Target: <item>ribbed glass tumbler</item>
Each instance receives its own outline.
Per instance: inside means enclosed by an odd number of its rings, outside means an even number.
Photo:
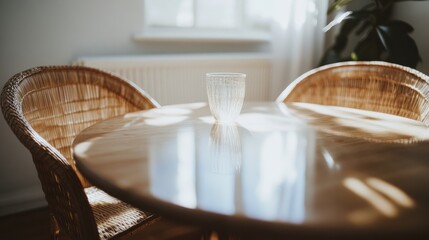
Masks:
[[[211,112],[217,122],[222,123],[234,123],[240,113],[243,103],[245,95],[245,81],[246,75],[242,73],[206,73],[206,80],[208,100]]]

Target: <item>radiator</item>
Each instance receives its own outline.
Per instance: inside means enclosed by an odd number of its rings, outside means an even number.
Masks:
[[[255,55],[233,54],[224,55],[216,54],[207,54],[205,55],[164,55],[132,56],[87,57],[80,58],[76,63],[78,65],[88,66],[97,68],[111,72],[121,76],[135,83],[144,90],[162,105],[195,102],[207,101],[205,81],[205,73],[212,72],[240,72],[246,74],[246,92],[245,101],[267,101],[270,97],[271,69],[271,62],[269,57],[264,55]]]

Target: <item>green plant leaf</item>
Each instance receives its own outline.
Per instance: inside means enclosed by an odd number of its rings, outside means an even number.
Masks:
[[[351,57],[357,60],[362,61],[367,61],[382,60],[380,59],[384,51],[384,48],[378,37],[377,31],[373,28],[366,36],[365,38],[358,42],[354,50],[351,54]]]
[[[408,34],[414,29],[407,23],[402,21],[394,20],[396,21],[390,21],[385,24],[381,25],[377,27],[377,33],[388,55],[387,57],[387,61],[415,68],[421,59],[418,52],[418,48],[415,42]]]
[[[320,62],[320,65],[347,60],[379,60],[392,62],[415,68],[421,60],[416,43],[409,35],[414,30],[411,25],[403,21],[396,20],[392,21],[391,16],[393,5],[398,2],[415,1],[429,1],[427,0],[372,0],[356,11],[349,11],[338,16],[323,29],[327,31],[335,26],[340,25],[341,27],[333,45],[326,50]],[[337,10],[351,2],[351,0],[334,0],[330,6],[329,13]],[[352,52],[345,52],[348,48],[349,42],[349,38],[352,32],[356,34],[350,37],[358,41]]]
[[[340,9],[344,6],[345,6],[351,2],[353,0],[334,0],[330,5],[327,12],[328,15],[335,11],[336,11]]]
[[[348,42],[348,38],[351,32],[359,25],[360,21],[359,19],[351,19],[351,20],[344,22],[341,26],[340,30],[337,36],[336,37],[334,45],[333,44],[332,49],[336,51],[340,56],[341,54],[341,53],[345,48],[346,47]]]
[[[327,49],[322,57],[320,63],[319,61],[319,66],[343,61],[343,59],[341,57],[340,52],[338,52],[334,49],[332,47],[328,49]]]
[[[348,11],[335,17],[332,21],[323,28],[323,31],[326,32],[330,30],[333,27],[346,21],[353,20],[362,20],[366,19],[371,16],[372,12],[367,10],[361,10],[357,11]]]
[[[334,44],[329,48],[326,50],[319,63],[319,66],[325,65],[331,63],[343,61],[350,60],[349,56],[344,57],[342,53],[345,49],[347,45],[348,41],[348,38],[351,32],[361,23],[362,19],[354,17],[347,19],[347,21],[344,21],[340,28],[339,32],[336,37]]]
[[[392,28],[398,31],[404,32],[406,33],[410,33],[415,30],[414,29],[411,25],[406,22],[399,20],[391,20],[385,25]]]
[[[368,28],[371,28],[373,24],[373,20],[371,19],[367,19],[363,21],[360,25],[358,29],[356,30],[355,35],[359,36],[360,35],[364,33]]]

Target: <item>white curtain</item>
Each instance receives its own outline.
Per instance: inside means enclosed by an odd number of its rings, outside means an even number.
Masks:
[[[324,34],[322,30],[326,23],[326,15],[328,4],[328,0],[274,0],[274,20],[272,24],[272,37],[271,48],[273,62],[272,67],[272,72],[271,95],[272,99],[276,99],[279,95],[295,78],[309,70],[316,67],[323,53],[324,41]]]

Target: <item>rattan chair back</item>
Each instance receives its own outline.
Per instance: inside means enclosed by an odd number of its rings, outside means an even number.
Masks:
[[[51,212],[57,229],[73,239],[99,239],[96,223],[84,189],[90,185],[77,171],[74,164],[71,147],[74,137],[83,129],[102,120],[133,111],[156,107],[160,105],[144,92],[131,83],[117,76],[95,69],[79,66],[47,66],[33,68],[17,74],[10,79],[4,87],[1,96],[1,106],[5,119],[17,137],[31,153]]]
[[[419,71],[406,67],[395,64],[376,61],[371,62],[344,62],[327,65],[309,71],[299,77],[286,88],[278,97],[277,102],[301,102],[354,108],[374,111],[396,115],[420,121],[429,126],[429,77]]]

